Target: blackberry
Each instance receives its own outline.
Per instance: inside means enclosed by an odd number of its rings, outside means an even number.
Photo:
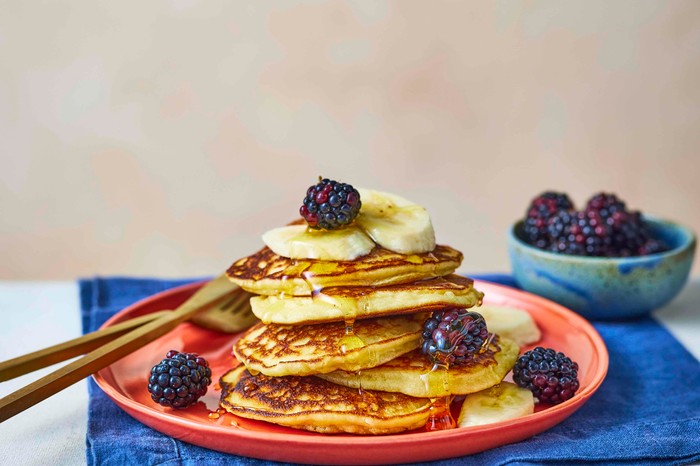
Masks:
[[[553,252],[572,255],[600,257],[624,257],[651,254],[668,250],[668,246],[663,241],[654,238],[651,231],[639,212],[628,210],[626,203],[611,193],[599,192],[589,199],[583,211],[575,211],[570,200],[565,194],[548,191],[535,198],[529,206],[524,224],[525,240],[536,247]]]
[[[647,255],[666,251],[670,248],[661,240],[650,238],[638,249],[638,255]]]
[[[614,252],[616,256],[626,257],[638,255],[642,247],[650,237],[648,230],[639,212],[628,212],[617,212],[614,217],[614,222],[611,222],[614,230]]]
[[[572,233],[572,226],[575,225],[575,213],[567,211],[560,211],[551,217],[548,222],[547,229],[547,250],[558,253],[573,255],[584,255],[585,251],[583,245],[583,241],[576,241],[576,235]]]
[[[571,398],[579,388],[578,371],[578,364],[562,353],[549,348],[538,347],[526,352],[518,358],[513,369],[513,380],[518,386],[529,389],[537,400],[547,403],[558,404]]]
[[[612,244],[609,256],[618,256],[622,257],[644,255],[665,251],[668,248],[663,241],[653,238],[648,226],[638,211],[627,210],[626,203],[613,194],[601,192],[593,196],[587,203],[586,211],[598,213],[612,229]]]
[[[574,212],[560,211],[551,218],[548,224],[548,232],[550,239],[549,251],[567,254],[603,257],[610,255],[613,242],[613,230],[597,212],[593,211]]]
[[[422,352],[430,357],[433,362],[449,366],[456,366],[463,365],[479,352],[489,339],[489,333],[484,319],[479,313],[459,308],[452,308],[442,311],[434,312],[431,317],[424,322],[422,337]]]
[[[539,248],[546,248],[549,244],[547,233],[547,225],[549,220],[553,215],[562,210],[567,211],[573,209],[573,204],[566,194],[550,191],[546,191],[541,194],[532,200],[527,210],[523,228],[528,242]]]
[[[661,239],[654,238],[652,232],[640,213],[641,212],[632,212],[616,213],[616,221],[613,240],[615,255],[621,257],[647,255],[665,251],[669,249],[668,245]]]
[[[591,197],[586,204],[585,210],[595,212],[605,219],[612,218],[616,212],[626,212],[627,210],[625,202],[621,200],[614,194],[610,193],[600,192]]]
[[[360,210],[361,204],[359,192],[351,185],[319,177],[319,183],[309,187],[299,212],[311,228],[330,230],[339,228],[351,223],[356,217]]]
[[[156,402],[164,406],[179,409],[186,408],[193,404],[207,392],[207,388],[211,381],[211,371],[206,360],[194,353],[181,353],[172,349],[161,362],[152,367],[149,379],[148,390],[151,394],[151,398]]]

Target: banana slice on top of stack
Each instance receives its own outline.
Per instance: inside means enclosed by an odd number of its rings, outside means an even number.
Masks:
[[[390,251],[402,254],[416,254],[430,252],[435,248],[435,234],[429,214],[425,208],[394,194],[365,189],[358,189],[362,205],[354,225],[349,225],[337,230],[310,229],[306,223],[302,225],[291,225],[274,229],[263,234],[263,241],[272,251],[281,256],[296,259],[314,259],[336,261],[350,261],[367,254],[378,245]]]
[[[300,212],[306,221],[274,229],[263,234],[264,249],[233,263],[226,273],[231,280],[255,295],[250,301],[254,313],[261,321],[239,337],[232,350],[241,365],[221,377],[221,407],[239,416],[324,433],[388,434],[423,427],[431,415],[434,398],[473,393],[497,385],[513,366],[520,350],[517,342],[493,334],[469,365],[449,367],[449,375],[434,376],[434,365],[426,362],[420,348],[424,324],[433,311],[448,309],[467,309],[480,305],[484,295],[475,289],[472,280],[453,274],[463,259],[462,253],[446,245],[437,245],[428,210],[397,195],[369,190],[356,190],[349,185],[321,179],[318,184],[309,188]],[[419,387],[407,393],[406,386]]]

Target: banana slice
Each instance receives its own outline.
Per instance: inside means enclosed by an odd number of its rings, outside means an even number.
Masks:
[[[336,261],[344,261],[353,260],[368,253],[375,247],[375,243],[360,229],[353,226],[331,231],[325,231],[308,229],[306,225],[291,225],[273,229],[263,234],[263,241],[272,251],[281,256],[294,259],[314,259]]]
[[[484,317],[489,331],[515,341],[521,346],[537,342],[541,337],[541,332],[528,312],[521,309],[511,307],[501,306],[482,305],[476,311]]]
[[[462,406],[458,420],[458,427],[464,427],[482,425],[516,418],[534,413],[534,398],[531,391],[509,382],[503,382],[490,388],[471,394],[466,397]]]
[[[361,209],[355,221],[377,244],[389,250],[403,254],[416,254],[432,251],[435,247],[435,234],[429,214],[425,208],[394,194],[364,189],[358,189],[361,201]]]

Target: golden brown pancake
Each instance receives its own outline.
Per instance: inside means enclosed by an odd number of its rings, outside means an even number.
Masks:
[[[265,323],[294,324],[352,320],[389,315],[414,313],[418,309],[425,311],[454,306],[469,308],[478,304],[484,295],[473,288],[473,280],[457,275],[450,275],[443,278],[436,278],[409,283],[379,287],[369,286],[335,286],[325,288],[312,296],[256,296],[251,299],[252,312]]]
[[[418,349],[410,352],[374,368],[363,370],[359,374],[347,371],[336,371],[318,376],[332,382],[350,387],[403,393],[411,396],[425,398],[434,398],[443,396],[468,394],[488,388],[500,382],[514,365],[519,353],[519,346],[511,340],[503,338],[495,338],[486,351],[476,356],[472,363],[462,366],[453,366],[446,370],[439,368],[433,369],[433,363]]]
[[[377,246],[367,255],[352,261],[326,261],[306,259],[292,259],[279,256],[267,247],[252,255],[241,259],[232,264],[227,271],[228,278],[249,292],[266,295],[278,295],[311,296],[313,292],[330,286],[384,286],[417,281],[452,274],[460,264],[463,258],[462,253],[447,246],[439,245],[429,253],[409,255],[399,254]]]
[[[236,357],[249,369],[270,376],[298,375],[302,376],[333,371],[339,369],[355,371],[380,365],[418,347],[420,343],[420,336],[427,314],[420,313],[411,315],[370,319],[355,322],[352,334],[347,335],[345,322],[339,322],[294,326],[259,323],[247,331],[235,344],[233,350]]]
[[[268,377],[262,374],[253,376],[242,365],[225,374],[219,381],[222,388],[220,406],[232,413],[241,417],[265,421],[290,427],[323,433],[388,434],[423,427],[429,415],[430,401],[426,399],[416,398],[397,393],[362,391],[337,385],[315,377]]]

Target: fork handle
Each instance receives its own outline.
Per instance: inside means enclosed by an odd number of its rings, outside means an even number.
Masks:
[[[4,421],[86,377],[115,362],[130,353],[174,329],[179,324],[189,319],[198,312],[203,311],[226,300],[232,291],[221,284],[217,286],[217,282],[221,283],[222,279],[218,278],[209,283],[214,285],[215,291],[201,289],[179,308],[164,316],[141,326],[92,351],[83,357],[68,364],[24,387],[0,399],[0,423]]]
[[[120,336],[135,328],[159,318],[172,311],[160,311],[133,318],[109,327],[83,335],[77,338],[8,360],[0,363],[0,383],[28,373],[87,353]]]

